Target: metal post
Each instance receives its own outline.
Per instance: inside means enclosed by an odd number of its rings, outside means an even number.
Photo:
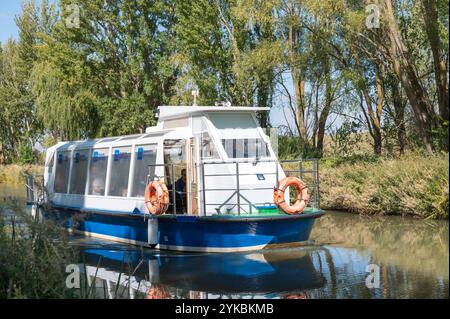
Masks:
[[[303,179],[303,166],[302,164],[303,162],[301,158],[298,162],[298,165],[299,177],[302,181]]]
[[[320,208],[320,201],[319,184],[319,173],[318,175],[319,168],[319,164],[317,158],[314,162],[315,168],[315,178],[316,180],[315,195],[318,208]]]
[[[278,163],[276,162],[274,162],[276,169],[276,187],[278,190],[279,186],[279,172]]]
[[[237,195],[237,199],[238,211],[238,215],[240,215],[241,208],[240,205],[240,194],[239,177],[239,164],[240,163],[236,162],[236,177]]]
[[[202,188],[203,206],[203,215],[206,216],[206,202],[205,193],[206,195],[205,188],[205,173],[204,164],[202,161],[201,166],[201,172],[202,184]]]
[[[174,165],[172,162],[171,167],[172,190],[173,208],[173,213],[175,216],[176,212],[176,187],[175,180],[174,169]]]

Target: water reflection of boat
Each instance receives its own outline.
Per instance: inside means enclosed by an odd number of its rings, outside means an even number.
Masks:
[[[143,255],[138,251],[123,251],[92,248],[84,250],[84,255],[93,275],[100,258],[102,272],[124,269],[123,264],[132,265],[134,281],[144,280],[141,287],[155,286],[160,287],[167,286],[185,291],[192,291],[216,294],[279,294],[297,292],[322,287],[325,282],[324,277],[319,273],[315,269],[308,251],[299,249],[291,250],[245,253],[221,254],[165,254],[155,253]],[[117,275],[109,278],[120,278]]]

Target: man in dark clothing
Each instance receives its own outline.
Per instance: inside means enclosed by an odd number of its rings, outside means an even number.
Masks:
[[[175,184],[176,196],[176,203],[177,209],[176,207],[177,214],[182,214],[186,212],[186,169],[182,169],[181,172],[181,177],[177,180]]]

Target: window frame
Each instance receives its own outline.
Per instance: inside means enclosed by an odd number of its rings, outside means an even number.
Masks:
[[[135,144],[131,145],[113,145],[110,147],[109,154],[109,160],[107,168],[107,178],[106,180],[108,183],[107,187],[105,184],[105,197],[120,198],[128,198],[129,196],[130,183],[129,185],[130,177],[130,175],[133,157],[133,153],[134,146]],[[113,149],[119,149],[121,148],[130,148],[130,164],[128,174],[128,178],[127,191],[126,196],[110,195],[109,196],[110,189],[111,177],[110,175],[112,171],[112,166],[114,161],[113,157],[114,157]]]
[[[86,188],[86,184],[87,186],[89,181],[90,162],[91,152],[92,148],[76,148],[71,150],[71,158],[70,175],[69,186],[67,195],[81,196],[85,196],[87,192]],[[71,193],[72,189],[72,174],[73,166],[74,154],[80,151],[87,151],[88,153],[87,160],[86,181],[84,187],[84,193],[82,194],[77,194]]]
[[[157,164],[158,155],[159,143],[156,141],[147,141],[149,142],[134,143],[132,147],[132,152],[130,169],[129,176],[129,180],[128,182],[130,187],[128,187],[128,191],[127,198],[140,199],[144,198],[142,197],[136,196],[132,196],[132,194],[134,190],[134,176],[136,168],[136,160],[137,148],[139,147],[152,146],[154,147],[155,155],[155,164]],[[156,165],[155,167],[155,172],[156,170]]]
[[[69,194],[71,179],[70,181],[71,176],[72,162],[72,157],[73,151],[69,149],[62,149],[60,150],[55,150],[54,173],[53,192],[56,194]],[[58,164],[58,157],[59,153],[69,153],[69,170],[67,178],[66,187],[66,192],[57,192],[56,189],[56,176]]]

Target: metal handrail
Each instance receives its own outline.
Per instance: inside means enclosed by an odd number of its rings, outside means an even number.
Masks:
[[[267,202],[257,203],[252,203],[240,193],[243,191],[262,190],[272,190],[274,187],[248,187],[242,188],[239,179],[240,176],[250,176],[255,174],[244,173],[240,174],[239,165],[243,163],[253,163],[253,161],[239,159],[224,161],[204,161],[200,163],[195,163],[195,167],[199,169],[199,182],[201,179],[201,187],[198,187],[194,192],[190,191],[177,191],[175,181],[174,166],[183,166],[186,164],[177,164],[173,163],[161,164],[152,164],[148,165],[149,169],[148,179],[157,177],[162,178],[166,178],[166,170],[164,170],[164,175],[160,176],[154,175],[150,177],[151,167],[170,167],[172,187],[168,190],[172,195],[172,202],[170,204],[175,215],[177,212],[176,194],[184,194],[188,195],[194,193],[201,194],[201,202],[203,209],[203,215],[207,215],[207,206],[214,206],[219,205],[216,210],[229,203],[230,200],[236,196],[236,203],[230,203],[234,207],[238,206],[238,215],[240,215],[242,210],[246,212],[241,203],[242,198],[249,206],[251,211],[251,206],[255,206],[259,204],[267,205]],[[320,207],[319,181],[318,164],[318,159],[312,159],[286,160],[279,161],[272,159],[264,159],[257,162],[271,162],[275,163],[275,172],[264,173],[264,175],[276,175],[276,183],[275,187],[278,187],[279,177],[279,172],[278,165],[298,163],[297,169],[282,169],[287,176],[291,173],[298,173],[300,179],[303,179],[303,174],[312,174],[313,185],[309,188],[313,190],[313,195],[310,204],[314,207]],[[206,188],[205,177],[234,177],[236,182],[236,188]],[[217,192],[219,191],[234,191],[228,199],[223,203],[206,203],[206,192]],[[235,165],[235,169],[234,173],[224,174],[205,174],[205,165]],[[313,169],[304,169],[304,163],[313,163]]]

